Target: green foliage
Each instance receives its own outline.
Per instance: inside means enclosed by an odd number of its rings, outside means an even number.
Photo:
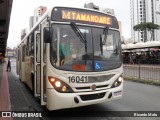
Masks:
[[[147,29],[146,24],[147,23],[140,23],[142,24],[138,24],[133,27],[134,30],[137,31],[143,31]]]
[[[146,40],[147,38],[146,31],[149,31],[151,35],[150,41],[151,40],[153,36],[154,30],[159,29],[160,29],[160,26],[151,22],[145,22],[143,23],[138,24],[133,27],[134,31],[144,31],[144,35]]]
[[[148,31],[156,29],[159,29],[160,27],[160,26],[151,22],[147,22],[149,23],[146,23],[146,27]]]
[[[148,23],[141,23],[134,26],[133,29],[136,31],[140,31],[149,30],[147,31],[151,30],[158,29],[160,28],[160,26],[151,22],[146,22]]]
[[[155,30],[160,28],[160,26],[151,22],[149,22],[146,24],[147,30],[148,31],[149,31],[151,35],[150,41],[153,37],[154,31]]]

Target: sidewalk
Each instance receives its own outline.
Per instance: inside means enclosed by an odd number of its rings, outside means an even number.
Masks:
[[[5,64],[0,64],[0,111],[11,111],[11,107],[10,100],[9,92],[8,79],[6,68],[6,64],[4,63]],[[0,118],[0,120],[10,120],[13,118]]]
[[[13,111],[23,112],[28,111],[26,112],[33,111],[31,112],[43,111],[42,107],[40,106],[39,102],[37,102],[31,93],[31,91],[30,90],[26,88],[26,86],[22,83],[20,81],[16,75],[16,67],[15,60],[14,60],[11,65],[12,66],[12,70],[11,72],[7,72],[6,69],[6,65],[8,64],[0,64],[0,116],[3,111],[8,112],[8,111],[15,112]],[[0,117],[0,120],[30,120],[34,119],[35,120],[39,120],[39,118],[34,118],[34,117],[29,118],[13,117],[14,118],[8,117]]]

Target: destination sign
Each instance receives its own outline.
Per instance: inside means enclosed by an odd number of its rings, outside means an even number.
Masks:
[[[118,29],[118,24],[117,19],[113,16],[103,13],[96,11],[88,10],[84,9],[72,8],[58,7],[54,7],[56,8],[53,8],[51,15],[51,20],[55,21],[66,22],[71,22],[87,24],[103,26],[106,26],[116,28]]]
[[[86,12],[87,13],[76,11],[70,11],[62,10],[62,19],[75,20],[80,21],[84,21],[96,23],[102,24],[111,25],[111,21],[112,23],[111,18],[112,17],[106,16],[102,16],[101,14],[101,16],[94,13],[92,14],[90,14]]]

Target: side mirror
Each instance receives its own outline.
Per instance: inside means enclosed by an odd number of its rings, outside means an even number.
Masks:
[[[45,27],[43,31],[43,38],[45,43],[50,43],[51,41],[51,37],[50,28],[49,27]]]

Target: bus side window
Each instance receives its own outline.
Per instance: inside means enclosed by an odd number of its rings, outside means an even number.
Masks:
[[[17,55],[18,61],[20,61],[20,48],[18,48],[17,51],[18,54]]]
[[[25,49],[25,55],[28,56],[29,54],[29,37],[27,37],[27,39]]]
[[[26,46],[22,46],[22,62],[25,62],[26,50]]]
[[[32,54],[33,56],[34,50],[34,36],[33,35],[35,34],[32,33],[27,40],[27,54],[31,56]]]
[[[33,55],[34,53],[34,33],[32,33],[29,37],[29,55]]]
[[[40,62],[40,33],[37,33],[36,38],[36,53],[37,57],[36,55],[36,61],[39,62]]]

